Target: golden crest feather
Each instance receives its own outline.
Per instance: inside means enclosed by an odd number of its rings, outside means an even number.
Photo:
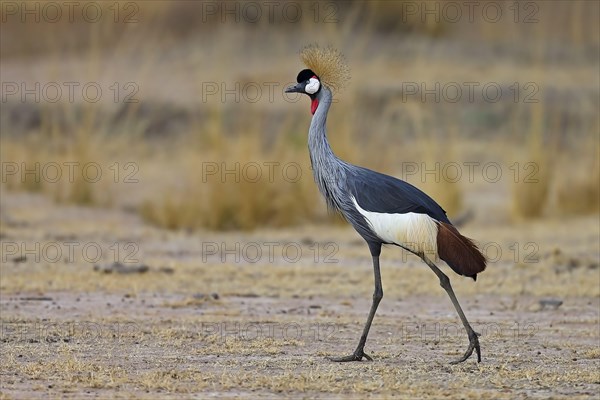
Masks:
[[[307,67],[317,74],[322,82],[335,92],[341,89],[346,85],[350,78],[350,70],[341,52],[332,47],[322,48],[315,44],[304,47],[301,51],[300,56],[301,60]]]

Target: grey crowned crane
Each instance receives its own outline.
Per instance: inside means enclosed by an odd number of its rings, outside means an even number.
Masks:
[[[443,259],[457,274],[475,279],[486,267],[486,259],[471,240],[461,235],[448,218],[444,210],[428,195],[406,182],[368,169],[350,164],[336,157],[329,144],[326,132],[326,118],[332,102],[332,89],[336,90],[349,79],[348,69],[340,53],[331,48],[323,49],[316,46],[308,46],[301,53],[301,57],[307,67],[297,75],[297,84],[286,89],[286,93],[302,93],[308,95],[311,101],[312,118],[309,129],[308,144],[314,178],[330,209],[340,212],[367,243],[372,256],[375,289],[369,314],[357,347],[353,353],[347,356],[329,358],[337,362],[372,360],[364,351],[368,334],[378,306],[383,296],[379,258],[383,244],[396,245],[420,257],[438,277],[441,286],[448,294],[467,332],[469,345],[463,356],[452,364],[464,362],[476,351],[478,363],[481,359],[478,336],[469,323],[454,293],[448,276],[439,269],[432,260]]]

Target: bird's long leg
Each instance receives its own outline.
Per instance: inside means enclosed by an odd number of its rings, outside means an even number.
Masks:
[[[364,358],[372,362],[372,358],[364,352],[364,349],[369,331],[378,306],[383,296],[379,260],[379,255],[373,257],[374,279],[375,286],[371,308],[359,342],[357,347],[353,354],[341,357],[329,357],[329,360],[336,362],[360,361]]]
[[[481,355],[479,342],[478,338],[479,334],[475,332],[469,323],[454,293],[448,277],[430,260],[426,257],[422,257],[426,263],[438,277],[441,285],[445,290],[449,296],[465,328],[467,332],[470,344],[464,355],[459,359],[451,362],[451,364],[457,364],[465,361],[471,356],[474,349],[476,352],[478,362],[481,362]]]

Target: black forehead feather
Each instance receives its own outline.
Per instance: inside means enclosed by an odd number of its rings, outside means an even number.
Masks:
[[[298,83],[303,82],[308,80],[314,76],[317,76],[318,79],[318,77],[312,70],[308,69],[303,69],[305,70],[300,71],[297,77],[297,81]]]

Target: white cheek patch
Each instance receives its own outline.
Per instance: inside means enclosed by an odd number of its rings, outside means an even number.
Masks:
[[[310,94],[314,94],[315,93],[319,90],[320,86],[320,83],[318,79],[314,78],[310,78],[309,81],[309,82],[305,87],[305,89],[306,93]]]

